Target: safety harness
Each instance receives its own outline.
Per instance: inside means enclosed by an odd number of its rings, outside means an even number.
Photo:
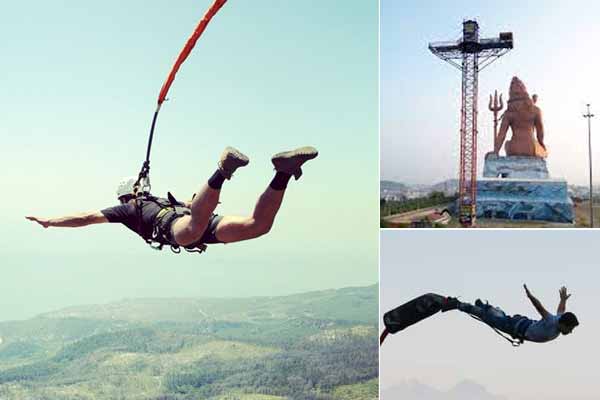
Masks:
[[[200,254],[207,250],[207,245],[199,241],[186,246],[181,246],[176,242],[172,235],[171,226],[176,219],[186,215],[191,215],[191,211],[184,203],[177,201],[169,191],[167,199],[156,197],[146,193],[136,196],[135,203],[136,209],[138,216],[138,232],[149,246],[156,250],[161,250],[166,245],[170,246],[171,251],[177,254],[181,252],[182,247],[188,252]],[[156,216],[153,223],[152,231],[150,236],[144,234],[142,228],[142,212],[143,202],[152,202],[161,208]]]
[[[474,319],[488,326],[495,331],[495,333],[502,337],[504,339],[508,341],[514,347],[518,347],[524,343],[524,338],[518,335],[518,331],[513,334],[509,335],[501,331],[495,327],[489,324],[477,316],[469,313],[468,315]]]

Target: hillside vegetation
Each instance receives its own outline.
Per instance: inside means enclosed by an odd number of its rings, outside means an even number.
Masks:
[[[381,218],[393,215],[435,206],[446,206],[450,203],[453,203],[457,198],[457,196],[448,196],[441,192],[433,192],[424,197],[415,198],[402,201],[388,201],[381,199],[380,202],[380,214]]]
[[[377,286],[315,292],[292,296],[243,299],[151,299],[127,300],[106,305],[75,307],[45,314],[30,320],[0,323],[0,399],[149,399],[158,400],[225,399],[269,400],[282,399],[347,400],[377,398]]]

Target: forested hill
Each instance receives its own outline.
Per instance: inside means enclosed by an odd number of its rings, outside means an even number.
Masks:
[[[270,400],[287,398],[298,399],[375,399],[377,395],[377,334],[378,294],[377,285],[366,287],[322,291],[279,297],[263,297],[236,299],[193,298],[179,299],[132,299],[101,305],[74,307],[44,314],[29,320],[0,323],[0,399],[75,399],[125,398],[130,399],[239,399]]]
[[[377,313],[372,313],[372,307],[377,307],[377,285],[367,287],[349,288],[311,292],[286,296],[239,298],[157,298],[125,300],[104,305],[72,307],[41,315],[45,318],[83,318],[137,321],[176,321],[245,320],[291,318],[304,317],[334,319],[351,321],[376,323]]]

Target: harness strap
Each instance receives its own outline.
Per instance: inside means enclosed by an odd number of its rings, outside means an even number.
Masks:
[[[524,341],[523,338],[516,337],[512,335],[510,335],[511,337],[486,322],[479,317],[472,314],[468,313],[469,316],[478,321],[488,326],[492,329],[500,336],[504,339],[508,341],[514,347],[519,347],[522,343],[523,345]]]
[[[186,246],[180,246],[172,239],[170,229],[172,223],[175,219],[185,215],[189,215],[190,210],[181,203],[177,201],[169,191],[168,196],[168,200],[157,198],[148,194],[136,198],[136,207],[138,215],[138,231],[146,243],[152,248],[156,250],[162,250],[164,245],[170,246],[171,251],[177,254],[181,253],[181,247],[190,253],[203,253],[207,248],[207,244],[198,242]],[[143,201],[153,202],[161,208],[157,215],[155,216],[152,231],[149,237],[142,235],[142,209]]]

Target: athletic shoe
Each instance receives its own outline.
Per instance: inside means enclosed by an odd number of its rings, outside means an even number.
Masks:
[[[308,146],[306,147],[302,147],[294,150],[275,154],[271,159],[276,171],[292,175],[298,180],[302,174],[301,166],[307,161],[316,158],[318,155],[318,151],[313,147]]]
[[[221,156],[218,165],[219,170],[227,180],[231,178],[236,169],[244,166],[248,165],[249,161],[248,157],[236,149],[232,147],[226,147]]]
[[[458,306],[460,303],[458,299],[454,297],[446,297],[442,305],[441,310],[442,312],[446,312],[452,310],[458,309]]]

